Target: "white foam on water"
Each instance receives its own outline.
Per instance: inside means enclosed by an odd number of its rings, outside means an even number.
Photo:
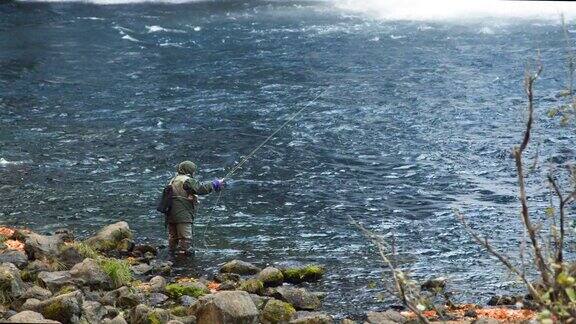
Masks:
[[[139,40],[130,36],[131,35],[124,35],[122,38],[122,39],[127,40],[134,42],[139,42]]]
[[[448,20],[458,20],[490,18],[546,19],[559,22],[560,15],[564,14],[566,18],[571,20],[576,18],[576,3],[570,2],[526,1],[475,0],[356,0],[335,0],[336,7],[344,10],[361,13],[374,18],[386,20],[404,20],[425,21]]]
[[[176,29],[170,29],[164,28],[160,26],[152,25],[154,26],[145,26],[148,31],[148,33],[164,32],[181,33],[185,33],[185,31]]]
[[[9,161],[4,158],[0,158],[0,166],[15,165],[23,163],[20,161]]]

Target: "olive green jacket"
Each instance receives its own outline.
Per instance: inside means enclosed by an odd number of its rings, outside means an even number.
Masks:
[[[203,195],[211,193],[213,189],[211,182],[201,182],[194,178],[187,175],[182,175],[180,174],[173,178],[169,183],[172,185],[173,193],[172,207],[166,217],[167,223],[192,223],[194,218],[195,213],[198,207],[197,195]]]

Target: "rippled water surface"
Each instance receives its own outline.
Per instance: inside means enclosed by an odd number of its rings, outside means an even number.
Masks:
[[[459,22],[409,22],[376,20],[338,9],[328,2],[252,1],[114,5],[0,2],[0,222],[48,232],[66,226],[84,237],[103,225],[121,219],[128,221],[140,240],[165,244],[163,221],[153,208],[156,196],[178,162],[187,158],[198,162],[203,179],[221,177],[293,113],[319,95],[296,121],[286,127],[234,176],[230,187],[216,204],[216,195],[204,198],[196,222],[196,260],[180,265],[180,273],[207,274],[224,261],[237,257],[263,264],[290,261],[323,263],[328,269],[327,277],[312,288],[329,292],[324,308],[334,314],[358,314],[368,309],[381,309],[394,300],[381,301],[382,278],[389,278],[374,250],[348,221],[348,215],[395,242],[398,262],[420,279],[439,274],[450,278],[450,286],[459,300],[484,301],[488,295],[519,286],[466,237],[451,211],[457,207],[467,214],[475,227],[492,237],[498,246],[513,255],[518,248],[518,213],[514,166],[510,151],[521,137],[525,103],[522,84],[525,63],[540,49],[545,71],[537,86],[537,118],[533,145],[527,153],[530,164],[540,143],[538,168],[530,175],[531,203],[543,207],[548,200],[547,190],[539,189],[551,164],[575,159],[575,135],[544,115],[547,109],[560,103],[557,94],[565,82],[565,45],[559,23],[506,18]]]

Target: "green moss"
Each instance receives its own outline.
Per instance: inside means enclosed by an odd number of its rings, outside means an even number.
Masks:
[[[98,259],[103,256],[97,252],[94,248],[83,242],[75,242],[64,246],[63,249],[69,248],[73,248],[77,250],[83,257],[88,258],[94,259]]]
[[[239,290],[245,291],[249,293],[256,294],[262,294],[264,290],[264,284],[260,280],[252,278],[242,282],[240,285]]]
[[[73,285],[66,285],[59,289],[59,291],[54,295],[60,295],[72,292],[78,289],[77,288],[77,287]]]
[[[26,269],[25,269],[20,272],[21,278],[24,281],[28,282],[32,282],[36,280],[37,279],[37,275]]]
[[[176,283],[166,285],[166,292],[168,296],[174,299],[177,299],[185,295],[191,296],[197,298],[202,296],[208,293],[206,290],[199,287],[191,286],[186,286]]]
[[[111,258],[99,258],[98,262],[103,271],[111,278],[113,283],[115,287],[120,287],[124,285],[129,285],[132,280],[132,273],[130,269],[130,265],[127,261]]]
[[[274,323],[284,323],[289,321],[293,317],[296,312],[293,306],[288,303],[283,302],[278,300],[272,299],[266,305],[262,313],[264,318],[267,322]]]
[[[159,317],[157,313],[153,312],[150,312],[147,317],[147,323],[150,324],[162,324],[162,322]]]
[[[299,267],[283,269],[282,272],[284,276],[285,281],[292,283],[310,282],[320,280],[324,274],[324,270],[321,266],[315,265],[308,265],[304,267]]]
[[[58,300],[44,307],[42,314],[45,318],[55,320],[62,322],[66,322],[67,321],[66,314],[68,313],[66,308],[64,306],[60,300]]]
[[[180,317],[183,317],[188,315],[188,308],[187,308],[183,306],[176,306],[172,308],[171,307],[170,311],[172,315]]]

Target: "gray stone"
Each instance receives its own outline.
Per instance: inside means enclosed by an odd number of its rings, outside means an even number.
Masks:
[[[71,268],[78,263],[80,263],[84,260],[84,256],[80,253],[76,247],[72,245],[64,245],[61,249],[58,258],[60,262],[61,262],[69,269]]]
[[[130,308],[142,303],[144,301],[144,297],[142,293],[135,289],[124,286],[115,290],[105,293],[100,301],[102,304],[116,306],[124,308]]]
[[[298,288],[287,286],[278,287],[273,294],[273,297],[282,300],[291,304],[298,310],[316,310],[321,307],[321,302],[319,298],[314,294],[309,292],[303,288]]]
[[[107,318],[102,321],[102,324],[128,324],[127,322],[122,315],[121,316],[120,314],[115,317],[111,319],[109,319]]]
[[[221,266],[220,272],[225,273],[235,273],[241,275],[251,275],[259,273],[261,269],[250,263],[239,260],[233,260]]]
[[[51,320],[45,319],[43,315],[39,313],[32,311],[26,310],[12,316],[8,319],[8,323],[59,323],[59,322]]]
[[[180,297],[180,303],[183,305],[181,306],[189,307],[197,303],[198,299],[191,296],[190,296],[185,295]]]
[[[155,306],[159,305],[163,303],[170,298],[167,296],[161,293],[151,293],[149,297],[149,303],[151,306]]]
[[[20,308],[22,310],[37,310],[39,305],[40,305],[41,300],[34,298],[28,298]]]
[[[258,323],[259,313],[248,293],[241,291],[222,291],[202,297],[198,300],[196,311],[197,324],[245,324]]]
[[[15,250],[7,250],[1,253],[0,254],[0,264],[3,263],[10,263],[14,264],[17,268],[21,268],[27,265],[28,263],[28,258],[26,254],[24,252]]]
[[[37,305],[36,311],[40,312],[44,317],[64,323],[70,323],[79,321],[82,312],[83,296],[79,290],[56,296],[41,302]]]
[[[255,294],[250,294],[250,296],[256,307],[260,310],[262,310],[266,304],[271,298],[271,297],[264,296],[260,296]]]
[[[150,287],[152,292],[159,292],[161,293],[165,291],[165,286],[166,288],[167,283],[165,278],[161,276],[156,276],[149,280]]]
[[[55,271],[51,272],[47,271],[43,271],[38,274],[38,278],[41,284],[49,290],[53,292],[57,291],[61,288],[68,285],[74,285],[74,281],[69,271]]]
[[[238,282],[241,280],[241,276],[237,274],[233,273],[217,273],[214,277],[214,281],[221,283],[227,282],[229,281],[237,283]]]
[[[447,280],[447,278],[443,277],[439,277],[437,278],[433,278],[429,279],[422,284],[421,286],[421,290],[434,292],[437,291],[443,291],[445,288]]]
[[[123,239],[127,238],[132,239],[133,235],[127,223],[122,221],[107,226],[101,229],[97,234],[90,238],[86,240],[86,243],[91,246],[95,249],[101,251],[108,251],[117,249],[120,245]]]
[[[253,294],[262,295],[264,291],[264,287],[263,283],[259,280],[254,278],[250,278],[241,282],[239,288],[237,289],[248,292],[249,294]]]
[[[7,297],[10,299],[17,299],[25,293],[25,286],[22,280],[20,275],[20,271],[14,264],[10,263],[2,263],[0,266],[0,286],[3,290],[7,292]]]
[[[31,232],[26,236],[25,245],[25,250],[28,255],[31,259],[40,259],[46,257],[51,257],[53,258],[58,256],[60,249],[64,244],[62,236],[58,235],[42,235],[35,233]]]
[[[288,323],[293,324],[330,324],[335,323],[331,316],[325,313],[319,312],[297,312],[295,318]]]
[[[265,286],[269,287],[273,287],[282,285],[284,278],[282,271],[276,268],[272,267],[268,267],[263,269],[260,273],[258,273],[257,279],[259,279]]]
[[[108,313],[107,309],[98,302],[94,301],[84,301],[82,305],[82,317],[89,323],[100,323],[103,319]]]
[[[169,321],[171,317],[169,311],[163,309],[157,308],[151,308],[145,305],[141,304],[134,308],[131,312],[130,317],[130,324],[151,323],[150,319],[153,318],[160,323],[165,323]]]
[[[163,261],[156,259],[154,259],[149,262],[149,264],[152,268],[151,272],[154,273],[159,274],[168,275],[171,273],[173,264],[171,261]],[[152,257],[156,257],[153,254]]]
[[[96,261],[89,258],[85,258],[82,262],[75,265],[69,272],[75,283],[84,286],[86,286],[97,289],[110,289],[112,286],[112,281],[110,277],[104,272]]]
[[[368,323],[373,324],[384,324],[392,322],[397,323],[405,323],[408,321],[407,318],[402,315],[398,312],[393,310],[388,310],[384,312],[367,312],[367,319]]]
[[[140,263],[140,264],[132,266],[131,267],[131,271],[136,275],[144,275],[152,271],[153,267],[145,263]]]
[[[29,288],[25,291],[25,293],[20,297],[24,299],[34,298],[40,300],[45,300],[51,297],[52,297],[52,292],[46,289],[42,288],[38,286],[33,286]]]

